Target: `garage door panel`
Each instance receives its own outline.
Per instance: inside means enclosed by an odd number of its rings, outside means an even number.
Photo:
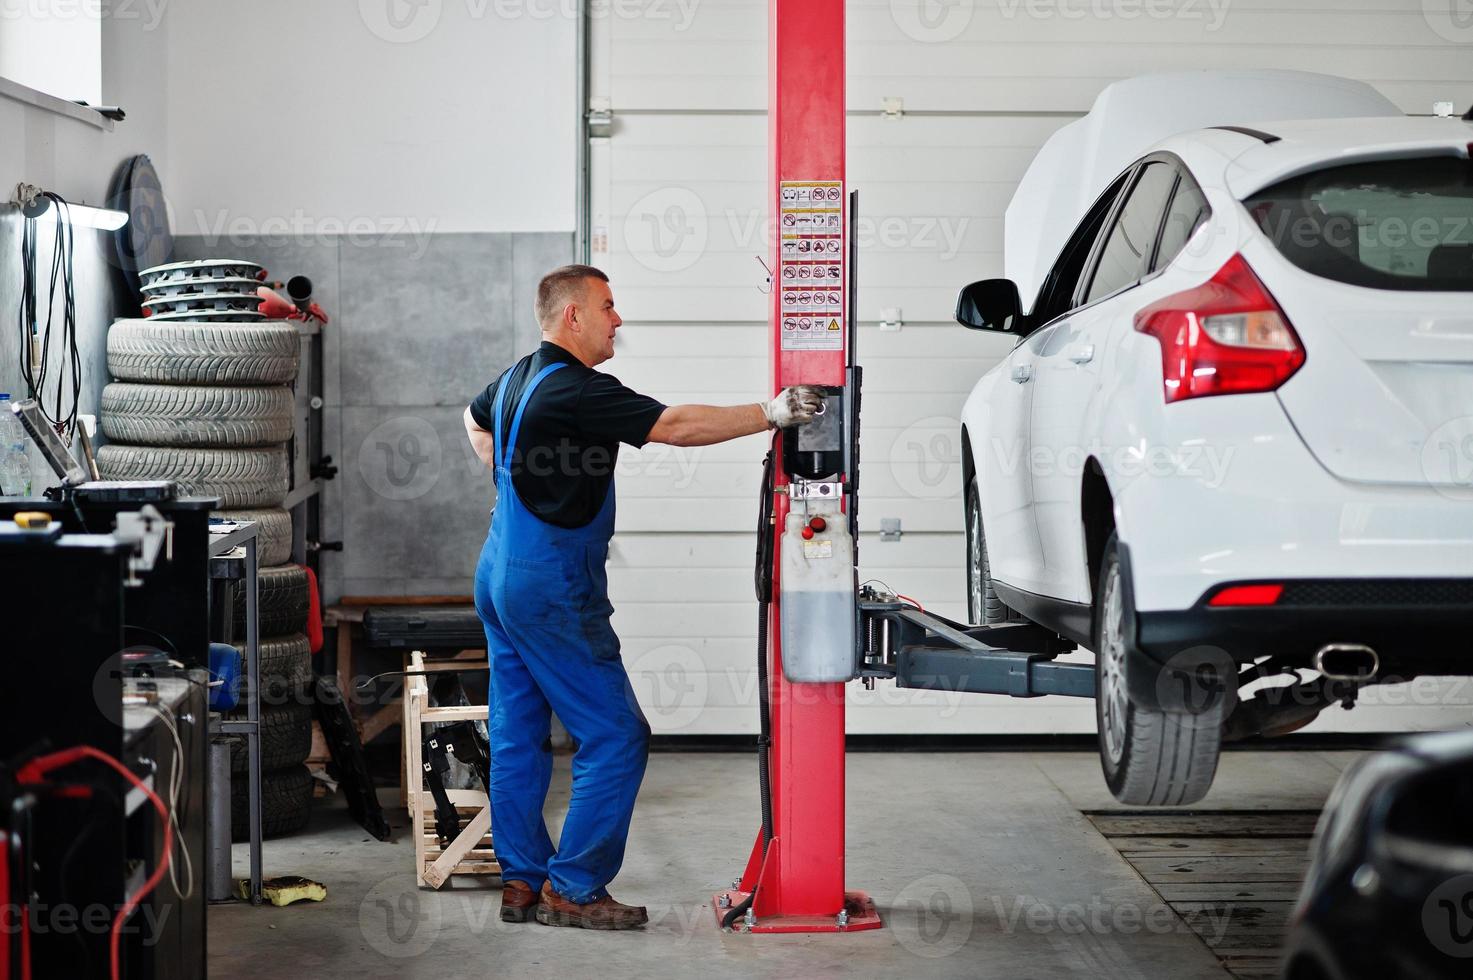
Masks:
[[[752,555],[744,566],[733,568],[632,568],[610,571],[610,599],[618,607],[647,601],[654,597],[678,592],[685,600],[695,602],[749,601],[755,611],[752,577]],[[903,581],[891,581],[882,575],[871,574],[867,567],[861,570],[861,582],[877,577],[931,609],[948,602],[959,604],[964,602],[965,580],[953,569],[927,568],[904,570]],[[954,558],[949,547],[936,549],[935,561]],[[888,546],[876,543],[876,553],[882,559]],[[867,542],[862,541],[862,550],[867,551]]]
[[[959,286],[1001,269],[1002,219],[1015,180],[1037,147],[1017,145],[1018,139],[1044,140],[1062,121],[1022,128],[1013,120],[972,121],[963,128],[954,120],[920,119],[911,121],[855,120],[851,185],[863,188],[858,233],[862,282],[859,296],[861,319],[878,319],[884,309],[898,306],[911,321],[949,321]],[[608,256],[601,259],[613,275],[623,315],[636,320],[694,320],[714,317],[765,319],[764,272],[754,256],[770,254],[769,230],[760,165],[750,165],[747,180],[713,180],[701,160],[722,160],[716,170],[728,168],[734,134],[723,127],[666,117],[638,117],[621,130],[610,154],[614,176],[607,193]],[[908,147],[866,144],[868,138],[894,141],[896,129],[913,130],[918,142]],[[765,142],[765,129],[739,119],[732,124],[759,147]],[[683,140],[685,145],[671,151],[680,161],[656,172],[651,161]],[[931,161],[920,175],[907,169],[906,158]],[[948,142],[947,134],[965,129],[966,140]]]
[[[636,323],[631,320],[617,333],[616,356],[605,368],[617,371],[622,359],[652,356],[694,356],[717,357],[748,356],[763,349],[768,342],[767,323],[711,322],[691,322],[684,324],[662,324]],[[949,320],[944,324],[907,325],[903,330],[885,331],[872,324],[861,324],[860,349],[864,358],[907,361],[922,358],[950,358],[956,355],[959,343],[965,356],[994,360],[1004,358],[1015,344],[1015,338],[996,332],[969,330]]]
[[[620,533],[664,526],[677,533],[738,532],[751,529],[756,513],[756,488],[755,483],[746,494],[734,489],[731,495],[723,498],[703,498],[680,494],[663,497],[649,496],[631,497],[621,491],[615,529]],[[908,495],[887,497],[869,492],[866,488],[864,505],[861,509],[861,528],[863,532],[879,532],[882,518],[899,518],[904,529],[913,532],[958,532],[962,525],[960,495],[939,500]]]
[[[1094,731],[1093,707],[1062,698],[1033,699],[1024,705],[1007,699],[967,696],[957,710],[893,707],[883,702],[879,686],[875,692],[864,692],[862,688],[851,694],[846,709],[846,733],[870,735],[897,733],[916,735],[971,734],[981,731],[1014,734],[1090,733]],[[693,720],[666,734],[689,735],[728,734],[753,735],[759,730],[755,706],[712,707],[701,710]],[[961,755],[958,765],[962,777],[986,781],[985,762]],[[673,714],[676,719],[684,720],[684,714]],[[647,716],[653,708],[645,706]],[[755,760],[752,778],[756,779]],[[853,700],[863,693],[863,700]],[[905,743],[897,739],[897,747]]]
[[[888,453],[865,454],[860,467],[866,505],[860,513],[867,515],[870,500],[878,511],[881,500],[905,500],[912,497],[931,502],[957,500],[956,515],[960,519],[961,471],[956,449],[959,439],[955,433],[918,427],[892,438],[877,437],[875,445],[889,448]],[[742,503],[739,529],[751,523],[760,477],[752,475],[761,465],[755,458],[720,462],[705,458],[673,456],[653,464],[618,464],[618,499],[621,509],[639,500],[667,500],[672,503],[713,502],[739,499]],[[940,530],[950,530],[959,526],[949,520]]]
[[[956,66],[957,75],[948,77],[965,89],[974,78],[980,86],[1039,72],[1040,68],[1064,71],[1072,65],[1089,64],[1094,75],[1123,78],[1142,73],[1141,61],[1148,58],[1150,71],[1188,71],[1209,68],[1251,69],[1292,67],[1299,70],[1346,76],[1346,54],[1355,53],[1351,75],[1374,84],[1399,76],[1408,57],[1419,59],[1419,74],[1426,78],[1456,81],[1466,54],[1431,32],[1419,14],[1369,20],[1396,28],[1398,34],[1384,46],[1365,45],[1365,37],[1345,38],[1346,30],[1326,32],[1325,27],[1354,21],[1350,18],[1326,18],[1322,10],[1291,18],[1307,32],[1295,37],[1296,43],[1267,44],[1251,35],[1262,28],[1241,20],[1234,37],[1225,37],[1227,30],[1190,44],[1164,30],[1105,47],[1079,36],[1038,43],[1021,42],[986,46],[981,60]],[[1339,32],[1341,38],[1320,37],[1313,43],[1302,43],[1302,38]],[[1350,34],[1368,29],[1362,24],[1349,27]]]
[[[849,105],[856,110],[878,108],[880,97],[900,95],[913,110],[988,111],[1082,111],[1106,82],[1149,71],[1291,66],[1306,70],[1355,75],[1371,82],[1404,80],[1408,60],[1418,62],[1418,77],[1455,81],[1463,77],[1459,47],[1433,29],[1416,0],[1326,12],[1322,6],[1290,4],[1261,5],[1184,3],[1167,5],[1164,16],[1140,15],[1097,16],[1098,3],[1002,1],[946,6],[917,2],[853,3],[848,5]],[[760,112],[766,105],[766,3],[702,4],[691,17],[612,19],[611,90],[620,109],[741,109]]]
[[[617,537],[612,543],[609,564],[612,576],[624,569],[687,569],[698,568],[752,570],[754,537],[751,526],[734,533],[671,534],[634,531]],[[953,544],[950,535],[910,534],[895,542],[885,542],[863,556],[865,567],[873,574],[883,577],[882,572],[902,572],[908,574],[918,569],[951,567],[961,560],[961,552],[948,552]],[[752,517],[755,524],[755,493],[752,502]],[[867,536],[861,550],[868,546]]]
[[[740,390],[761,391],[767,375],[767,356],[764,348],[753,352],[753,357],[723,357],[718,368],[709,358],[673,356],[656,356],[622,359],[622,355],[608,363],[624,383],[639,390],[655,393],[665,387],[692,378],[700,379],[729,372],[741,381]],[[970,382],[964,384],[960,379],[970,378],[974,381],[997,360],[993,357],[977,356],[952,358],[925,356],[908,359],[903,371],[926,387],[946,386],[946,378],[959,379],[950,385],[957,391],[971,388]],[[962,327],[954,329],[962,345],[971,338]],[[866,392],[873,391],[881,383],[867,380]],[[874,369],[883,375],[891,372],[877,362]],[[746,387],[749,378],[759,383],[754,387]]]
[[[740,126],[703,127],[704,131],[685,132],[669,117],[637,117],[632,120],[619,122],[620,138],[615,141],[613,157],[616,165],[635,178],[618,184],[624,211],[635,196],[671,183],[701,190],[720,189],[734,181],[745,195],[764,201],[765,181],[761,177],[765,163],[765,120],[738,120]],[[632,131],[626,140],[626,128]]]

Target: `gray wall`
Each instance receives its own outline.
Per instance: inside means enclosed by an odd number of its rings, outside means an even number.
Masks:
[[[573,258],[572,234],[559,232],[289,237],[179,237],[175,258],[239,258],[261,263],[277,281],[299,274],[312,278],[316,296],[332,320],[324,330],[324,445],[340,469],[324,497],[324,538],[344,542],[343,552],[322,554],[323,602],[347,595],[468,594],[494,494],[492,477],[470,451],[460,419],[465,406],[489,381],[539,342],[532,309],[535,284],[544,272]]]

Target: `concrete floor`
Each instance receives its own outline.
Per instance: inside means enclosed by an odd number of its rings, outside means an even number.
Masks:
[[[209,911],[209,975],[216,980],[263,976],[334,978],[396,977],[445,979],[525,976],[674,978],[835,977],[1164,978],[1225,978],[1215,959],[1081,815],[1080,809],[1115,809],[1092,753],[971,752],[849,755],[848,885],[870,891],[886,922],[882,930],[844,935],[791,936],[723,934],[715,927],[709,897],[741,870],[758,823],[755,762],[749,754],[655,754],[636,810],[625,867],[611,889],[621,901],[649,906],[652,923],[643,931],[613,934],[502,923],[497,916],[499,889],[464,885],[436,893],[414,887],[412,843],[402,831],[393,844],[373,841],[338,806],[318,805],[308,832],[265,845],[266,874],[301,874],[328,885],[327,901],[279,909],[226,905]],[[1354,752],[1277,751],[1227,754],[1204,809],[1317,808]],[[567,757],[561,757],[548,810],[553,835],[567,792]],[[236,872],[246,870],[246,849],[235,847]]]

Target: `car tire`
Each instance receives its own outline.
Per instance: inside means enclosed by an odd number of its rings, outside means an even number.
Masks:
[[[260,718],[261,764],[263,772],[278,770],[303,763],[311,753],[313,708],[305,696],[299,696],[297,702],[278,705],[262,705]],[[231,747],[231,769],[233,774],[246,774],[249,765],[247,739],[244,735],[235,737]],[[247,712],[243,706],[225,715],[232,720],[246,720]]]
[[[307,766],[298,764],[287,768],[262,773],[261,800],[263,837],[279,837],[302,830],[308,823],[313,795],[313,778]],[[249,789],[246,774],[232,775],[231,784],[231,828],[232,840],[237,843],[249,840]]]
[[[1128,627],[1132,616],[1115,534],[1106,545],[1099,572],[1095,621],[1096,694],[1095,702],[1100,758],[1106,782],[1115,799],[1127,805],[1181,805],[1199,802],[1212,785],[1218,763],[1226,699],[1213,697],[1195,710],[1165,710],[1140,704],[1131,698],[1126,674],[1132,665],[1128,654],[1133,632]]]
[[[191,449],[172,447],[105,445],[96,450],[98,467],[103,479],[150,480],[175,480],[181,496],[217,497],[224,509],[272,507],[280,505],[287,492],[287,458],[284,449]]]
[[[313,678],[310,641],[304,634],[295,633],[260,639],[260,679],[263,705],[277,705],[309,701],[309,687]],[[244,673],[244,643],[237,635],[237,647],[241,650],[242,669]]]
[[[290,564],[267,568],[260,568],[258,572],[258,636],[265,637],[305,632],[309,611],[310,597],[307,573],[302,566]],[[246,632],[245,588],[242,581],[235,590],[233,605],[233,637],[244,643]]]
[[[235,521],[254,521],[258,523],[257,534],[257,564],[262,567],[280,565],[290,562],[293,539],[293,526],[290,512],[282,508],[265,508],[218,511],[212,512],[211,517]]]
[[[101,398],[100,419],[103,432],[111,442],[135,445],[213,448],[238,448],[277,445],[286,442],[293,434],[294,395],[288,387],[237,387],[143,384],[115,381],[104,388]]]
[[[996,593],[990,571],[990,562],[981,516],[980,495],[975,476],[968,485],[966,529],[968,553],[967,571],[968,575],[968,602],[969,622],[978,625],[991,625],[1025,621],[1024,617],[1005,603]]]
[[[263,324],[235,323],[228,324],[151,322],[146,320],[119,320],[109,330],[107,340],[108,369],[115,380],[177,385],[278,385],[290,383],[297,378],[301,340],[294,325],[276,322]]]

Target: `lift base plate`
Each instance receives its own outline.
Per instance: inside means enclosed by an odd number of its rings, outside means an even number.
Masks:
[[[801,933],[848,932],[876,929],[882,926],[880,915],[868,893],[861,891],[845,891],[844,906],[848,914],[846,925],[838,925],[838,915],[770,915],[761,917],[749,929],[740,918],[733,928],[732,932],[771,933]],[[728,889],[713,895],[713,908],[718,927],[731,908],[745,901],[749,893],[738,889]],[[723,898],[727,903],[723,908]]]

